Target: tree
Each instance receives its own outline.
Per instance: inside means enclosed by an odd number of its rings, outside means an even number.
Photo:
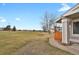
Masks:
[[[3,29],[8,31],[9,30],[11,30],[11,26],[9,25],[8,25]]]
[[[50,14],[47,12],[46,11],[43,17],[42,22],[41,21],[43,31],[47,31],[50,32],[51,27],[54,22],[54,20],[57,18],[52,14]]]
[[[16,31],[16,27],[14,26],[12,30],[15,31]]]

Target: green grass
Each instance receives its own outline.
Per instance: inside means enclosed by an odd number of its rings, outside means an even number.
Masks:
[[[49,35],[47,33],[41,32],[32,32],[18,31],[14,32],[4,31],[0,31],[0,53],[1,55],[6,54],[4,55],[8,54],[12,54],[16,52],[23,47],[28,44],[29,46],[30,44],[28,43],[33,42],[31,44],[33,45],[33,49],[36,45],[35,44],[34,42],[37,41],[40,43],[37,45],[38,47],[41,43],[41,47],[44,43],[44,46],[46,43],[49,47],[47,48],[48,52],[47,50],[48,54],[52,54],[52,52],[58,51],[56,50],[61,51],[61,52],[58,53],[61,53],[62,52],[62,55],[64,53],[69,54],[71,53],[66,52],[56,48],[51,47],[48,43],[46,37],[47,39]],[[29,49],[31,48],[29,47],[28,47]],[[41,48],[43,48],[42,46]],[[55,51],[53,51],[54,49]],[[41,41],[42,42],[40,42],[40,41]],[[40,49],[40,51],[41,51],[41,50]],[[39,55],[39,52],[38,53]],[[45,53],[45,52],[44,51],[44,53]]]

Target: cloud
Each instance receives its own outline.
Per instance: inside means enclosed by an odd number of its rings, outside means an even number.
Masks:
[[[20,21],[21,19],[20,18],[16,18],[16,21]]]
[[[2,17],[0,17],[0,22],[6,22],[6,19]]]
[[[65,3],[64,3],[60,5],[62,5],[62,6],[58,11],[60,12],[70,10],[68,9],[72,8]]]

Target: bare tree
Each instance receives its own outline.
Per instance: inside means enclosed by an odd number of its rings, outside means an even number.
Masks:
[[[43,17],[42,22],[41,21],[43,31],[48,31],[48,17],[49,19],[48,14],[47,11]]]
[[[50,14],[47,12],[46,11],[43,17],[42,22],[41,21],[43,31],[48,31],[49,32],[51,27],[54,22],[55,18],[56,19],[55,15],[51,14]]]

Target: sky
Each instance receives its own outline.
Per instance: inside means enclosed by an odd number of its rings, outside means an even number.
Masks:
[[[7,25],[11,25],[11,27],[16,26],[17,29],[24,29],[31,30],[35,29],[36,30],[40,30],[41,29],[41,25],[42,17],[44,16],[45,12],[47,12],[57,16],[61,15],[71,8],[77,4],[75,3],[0,3],[0,27],[5,27]]]

